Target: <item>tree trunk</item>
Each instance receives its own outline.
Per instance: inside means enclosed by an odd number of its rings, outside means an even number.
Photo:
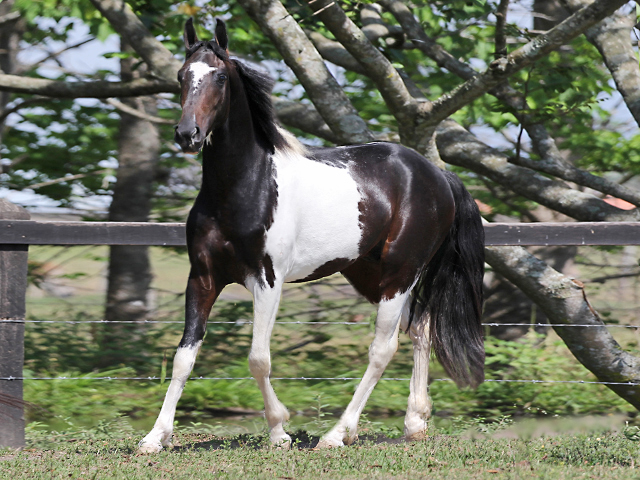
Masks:
[[[11,74],[15,72],[17,65],[17,55],[19,46],[19,42],[24,32],[25,25],[24,20],[18,18],[5,22],[0,28],[0,73]],[[4,17],[11,14],[15,1],[13,0],[6,0],[0,3],[0,17]],[[0,91],[0,116],[11,99],[11,93],[4,91]],[[0,144],[2,141],[4,126],[4,121],[0,121]]]
[[[150,122],[121,112],[117,179],[109,212],[109,221],[131,221],[144,222],[148,220],[151,207],[152,188],[160,149],[160,139],[158,129]],[[152,276],[149,261],[148,246],[111,246],[105,317],[106,321],[145,321],[149,312],[148,294]],[[134,324],[113,324],[106,327],[101,339],[101,357],[98,364],[102,367],[135,363],[134,352],[141,352],[142,348],[127,348],[135,343],[140,347],[139,326]],[[126,105],[153,115],[157,112],[153,96],[121,99]],[[121,60],[121,77],[124,82],[140,76],[142,67],[133,72],[131,57]],[[122,51],[129,50],[124,45]]]

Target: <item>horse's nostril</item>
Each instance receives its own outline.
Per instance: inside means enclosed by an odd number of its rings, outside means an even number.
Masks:
[[[196,137],[200,132],[200,130],[198,126],[196,126],[193,131],[192,134],[192,138]]]

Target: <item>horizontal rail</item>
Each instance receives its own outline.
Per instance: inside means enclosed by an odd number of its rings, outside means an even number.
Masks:
[[[95,377],[68,377],[62,376],[60,377],[0,377],[0,381],[14,381],[18,380],[22,381],[63,380],[104,381],[123,380],[148,381],[170,381],[171,377],[162,378],[157,376],[139,377],[113,377],[109,376]],[[538,384],[542,383],[563,384],[613,385],[638,386],[640,383],[631,381],[625,382],[607,382],[580,380],[550,380],[528,379],[485,379],[484,383],[527,383]],[[277,380],[284,381],[358,381],[363,377],[270,377],[271,381]],[[253,380],[253,377],[208,377],[200,376],[198,377],[190,377],[189,381],[198,380],[225,381]],[[410,378],[381,377],[379,381],[410,381]],[[447,378],[436,378],[432,381],[444,381],[449,382],[453,380]]]
[[[139,325],[172,324],[177,324],[184,325],[184,321],[143,320],[139,321],[131,320],[107,320],[103,319],[97,320],[48,320],[0,319],[0,324],[5,323],[36,324],[101,324],[105,325],[116,324],[134,324]],[[623,328],[640,329],[640,325],[622,324],[560,324],[538,323],[502,323],[492,322],[490,323],[481,323],[482,326],[496,327],[501,326],[544,327],[570,327],[593,328]],[[274,323],[280,325],[299,325],[320,326],[343,325],[361,327],[365,326],[370,328],[370,323],[366,321],[362,322],[302,321],[275,321]],[[208,321],[206,325],[235,325],[240,327],[252,325],[254,321]]]
[[[136,245],[159,246],[186,246],[186,232],[184,223],[110,222],[51,222],[24,220],[1,220],[0,225],[0,244],[55,245]]]
[[[185,223],[104,222],[51,222],[24,220],[0,220],[0,244],[41,245],[137,245],[160,246],[186,246]],[[486,244],[490,246],[523,246],[580,245],[640,245],[640,222],[586,222],[544,223],[494,223],[485,225]]]

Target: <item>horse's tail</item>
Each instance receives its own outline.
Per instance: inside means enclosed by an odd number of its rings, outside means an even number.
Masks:
[[[448,235],[432,259],[425,267],[413,291],[410,321],[428,322],[431,342],[437,358],[446,371],[459,387],[467,386],[476,387],[484,380],[484,361],[485,357],[483,333],[481,322],[483,299],[482,286],[484,270],[484,231],[478,207],[460,179],[452,172],[444,172],[453,194],[455,205],[455,218]]]

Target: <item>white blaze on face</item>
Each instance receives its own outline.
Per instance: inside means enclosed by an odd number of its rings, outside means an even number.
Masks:
[[[203,62],[193,62],[189,67],[189,69],[192,74],[192,80],[191,91],[196,92],[206,75],[218,69],[217,67],[213,67]]]

